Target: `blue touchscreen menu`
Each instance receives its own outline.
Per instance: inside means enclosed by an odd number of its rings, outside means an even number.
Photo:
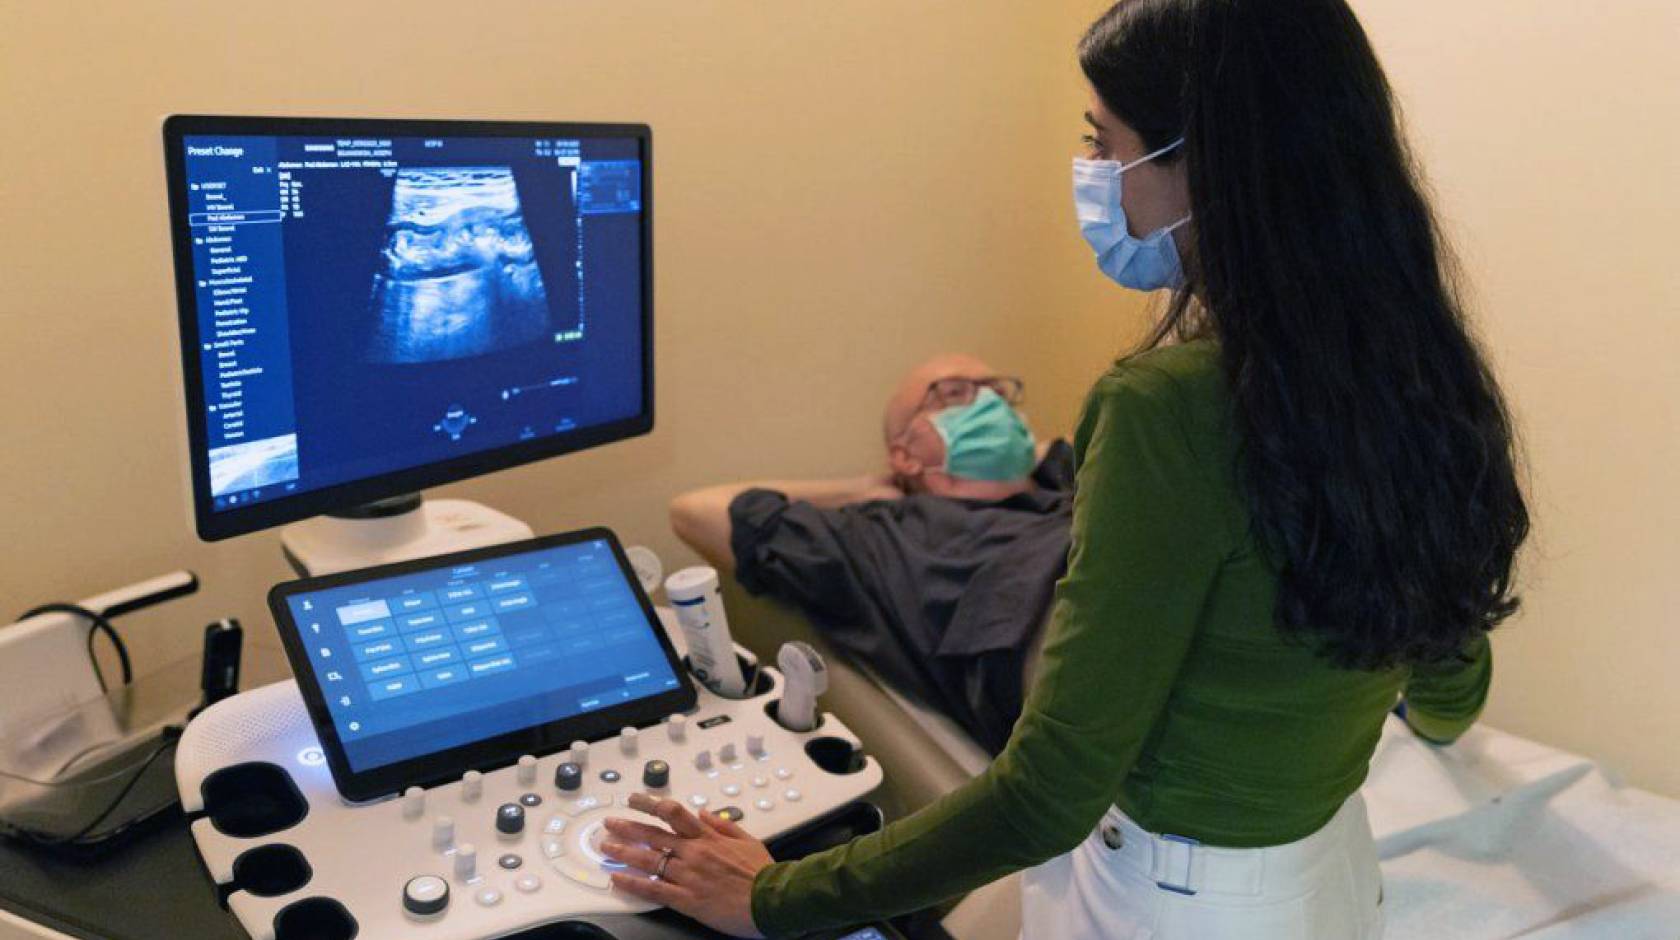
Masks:
[[[606,541],[594,540],[468,564],[291,595],[288,607],[352,770],[361,772],[672,690],[679,685],[661,644]]]

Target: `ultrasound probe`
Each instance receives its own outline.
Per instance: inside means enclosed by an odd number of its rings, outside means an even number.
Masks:
[[[788,730],[805,731],[814,729],[818,722],[816,698],[827,690],[828,680],[826,666],[820,654],[808,643],[801,641],[791,641],[784,644],[778,652],[777,661],[785,680],[783,695],[776,712],[778,722]]]

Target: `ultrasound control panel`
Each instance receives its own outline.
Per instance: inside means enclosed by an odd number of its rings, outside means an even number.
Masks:
[[[369,802],[351,802],[341,795],[297,684],[286,682],[246,692],[213,706],[190,724],[178,747],[177,778],[196,844],[229,909],[255,940],[348,940],[353,937],[433,937],[442,940],[478,940],[596,915],[624,915],[650,910],[651,904],[612,891],[610,877],[616,866],[598,850],[606,817],[638,815],[626,805],[632,792],[679,800],[696,812],[718,812],[766,841],[808,826],[865,797],[883,781],[881,769],[839,719],[826,713],[812,731],[791,731],[774,720],[785,679],[765,667],[743,699],[725,699],[700,688],[694,706],[651,723],[490,765],[461,767],[453,778]],[[665,624],[674,641],[681,631]]]

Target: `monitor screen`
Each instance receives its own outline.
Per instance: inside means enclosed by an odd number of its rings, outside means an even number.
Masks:
[[[648,131],[638,126],[177,117],[165,124],[197,518],[201,536],[218,538],[356,505],[647,431],[652,423]]]
[[[562,744],[587,734],[589,719],[611,717],[610,728],[633,723],[638,703],[682,693],[675,656],[609,531],[591,530],[519,544],[280,586],[272,601],[288,653],[326,744],[352,776],[404,764],[419,768],[426,760],[520,732],[549,728],[551,741]],[[514,756],[536,747],[528,737],[480,759]],[[465,757],[445,768],[450,775],[476,762]],[[427,776],[420,772],[385,785],[399,786]]]

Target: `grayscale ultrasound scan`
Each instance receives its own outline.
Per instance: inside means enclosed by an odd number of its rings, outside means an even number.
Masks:
[[[550,333],[547,298],[511,167],[403,168],[395,180],[381,268],[374,278],[370,310],[375,327],[366,356],[373,363],[402,364],[435,362],[486,354],[542,339]]]

